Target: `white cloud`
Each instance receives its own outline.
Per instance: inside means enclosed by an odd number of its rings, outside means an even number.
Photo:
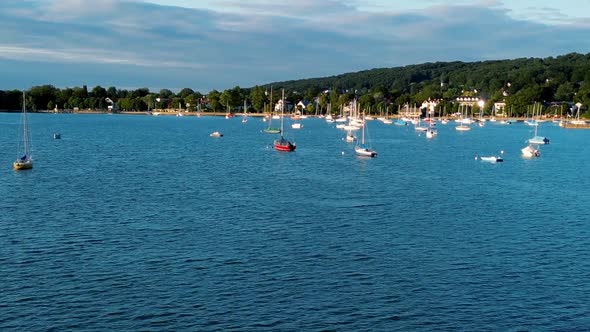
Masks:
[[[107,16],[115,12],[120,3],[118,0],[94,0],[90,1],[84,0],[37,0],[36,13],[40,19],[50,21],[60,22],[86,18],[92,19],[98,17]]]
[[[100,49],[92,49],[88,48],[84,49],[77,48],[69,49],[50,49],[0,44],[0,58],[15,60],[38,62],[59,63],[80,63],[122,65],[145,67],[199,69],[204,68],[204,65],[199,63],[182,61],[152,60],[139,57],[134,53]]]
[[[27,2],[8,0],[0,10],[0,59],[7,61],[32,61],[41,65],[63,64],[114,65],[129,68],[125,78],[126,86],[135,74],[138,86],[155,85],[145,81],[146,66],[165,70],[150,71],[149,79],[157,80],[159,85],[177,80],[181,76],[221,89],[239,85],[244,86],[291,79],[331,75],[377,67],[389,67],[429,61],[469,60],[555,55],[575,51],[584,53],[590,51],[590,42],[584,36],[590,32],[590,27],[571,25],[551,25],[512,19],[507,8],[497,1],[443,5],[435,1],[420,10],[372,11],[362,10],[362,2],[322,1],[307,0],[276,5],[270,1],[220,1],[229,11],[158,6],[135,1],[100,0],[89,10],[81,0],[31,0]]]

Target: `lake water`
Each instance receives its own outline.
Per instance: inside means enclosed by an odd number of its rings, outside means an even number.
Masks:
[[[52,114],[30,114],[35,164],[33,171],[13,172],[19,114],[0,114],[0,331],[198,331],[239,330],[336,331],[451,330],[590,330],[590,258],[589,193],[590,130],[567,130],[550,123],[540,124],[539,134],[550,137],[552,144],[542,147],[540,159],[525,160],[519,152],[534,132],[525,124],[502,125],[490,123],[460,134],[451,123],[439,126],[439,136],[430,140],[407,127],[368,122],[369,141],[379,154],[374,160],[355,157],[351,145],[343,142],[344,132],[320,119],[305,119],[301,131],[286,130],[298,145],[295,153],[280,153],[270,147],[275,136],[260,132],[267,124],[254,117],[244,124],[238,118]],[[492,164],[474,160],[474,154],[495,154],[504,149],[504,163]],[[221,138],[208,137],[216,129],[226,134]],[[54,131],[62,132],[62,140],[52,140]]]

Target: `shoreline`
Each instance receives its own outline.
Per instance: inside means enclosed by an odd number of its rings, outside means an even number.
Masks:
[[[90,114],[131,115],[156,116],[190,116],[194,117],[211,116],[219,116],[224,117],[229,113],[223,112],[215,112],[167,111],[162,110],[148,112],[146,111],[130,111],[112,112],[93,110],[63,111],[58,112],[47,110],[36,111],[30,113],[53,114]],[[496,121],[502,121],[502,120],[520,123],[530,119],[526,117],[495,117]],[[576,125],[568,124],[562,128],[590,128],[590,121],[585,125]],[[247,117],[263,117],[269,115],[266,113],[247,113]],[[20,110],[15,110],[11,111],[7,110],[0,110],[0,113],[20,113]],[[545,119],[541,119],[542,122],[551,122],[554,120],[560,120],[560,118],[547,118]],[[456,117],[448,116],[446,117],[434,117],[438,120],[445,118],[451,120],[459,119]],[[388,117],[390,119],[400,119],[405,115],[393,115]],[[244,113],[232,113],[233,117],[240,117],[244,116]],[[493,117],[487,116],[483,118],[487,121],[489,121]],[[314,115],[309,115],[310,118],[317,117]],[[286,117],[290,117],[292,115],[287,114]]]

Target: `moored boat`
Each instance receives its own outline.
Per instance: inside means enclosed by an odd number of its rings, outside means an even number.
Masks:
[[[535,146],[531,144],[529,144],[529,145],[521,149],[521,150],[523,157],[528,158],[539,157],[540,155],[540,150]]]
[[[359,143],[357,140],[357,144],[355,147],[355,152],[358,156],[367,157],[375,157],[377,156],[377,152],[365,144],[365,131],[366,123],[363,123],[361,140]]]
[[[432,138],[438,134],[436,129],[432,128],[428,128],[428,130],[426,132],[426,137],[428,138]]]
[[[296,145],[292,143],[288,140],[281,136],[280,138],[274,141],[274,146],[275,150],[289,152],[293,151],[296,149]]]
[[[17,150],[17,158],[13,165],[13,170],[21,170],[32,169],[33,165],[33,161],[31,153],[31,147],[29,134],[29,130],[27,121],[26,102],[25,94],[23,91],[23,108],[21,117],[22,131],[22,136],[19,142]]]
[[[496,163],[497,162],[503,162],[503,158],[499,156],[476,156],[476,159],[480,160],[484,162]]]
[[[211,137],[223,137],[223,134],[222,133],[218,131],[215,131],[211,133],[210,136]]]
[[[284,127],[284,106],[285,102],[284,97],[284,88],[282,92],[281,115],[281,127],[280,129],[281,135],[279,139],[274,140],[273,144],[275,149],[275,150],[279,151],[290,152],[294,151],[296,149],[296,145],[283,137]]]
[[[540,136],[534,136],[528,140],[529,143],[534,144],[544,145],[549,143],[550,140],[546,137]]]

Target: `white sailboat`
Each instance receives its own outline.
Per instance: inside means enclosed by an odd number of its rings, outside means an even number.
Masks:
[[[432,138],[438,135],[438,132],[435,127],[431,126],[429,126],[426,132],[426,137],[428,138]]]
[[[349,125],[347,130],[346,141],[347,142],[355,142],[357,138],[353,133],[354,132],[352,131],[357,129],[353,129],[353,127]],[[354,128],[356,128],[355,126]]]
[[[418,115],[417,122],[415,125],[415,130],[417,131],[424,132],[428,130],[428,127],[425,126],[421,124],[421,119]]]
[[[23,90],[23,106],[21,118],[22,131],[18,134],[23,136],[19,140],[17,151],[17,158],[13,165],[13,170],[21,170],[32,169],[33,165],[33,161],[31,153],[30,133],[28,128],[26,106],[25,94]]]
[[[268,121],[268,127],[263,130],[263,132],[271,134],[278,134],[282,132],[280,128],[274,127],[272,127],[272,119],[276,118],[272,115],[274,106],[273,107],[272,98],[272,85],[271,87],[270,98],[270,102],[269,107],[270,111]],[[280,118],[280,117],[281,116],[277,117]]]
[[[523,157],[528,158],[539,157],[540,155],[540,150],[539,150],[537,145],[531,144],[530,144],[525,147],[521,149],[521,150]]]
[[[364,122],[362,126],[362,137],[360,142],[357,141],[357,145],[355,147],[355,153],[360,156],[367,157],[376,157],[378,153],[367,145],[365,145],[365,134],[366,122]]]
[[[549,144],[549,142],[550,140],[546,137],[538,135],[538,125],[535,125],[534,136],[527,141],[531,144],[535,144],[542,145]]]
[[[464,111],[461,112],[461,117],[458,121],[460,124],[454,128],[458,131],[467,131],[471,130],[470,124],[472,123],[471,119],[466,117],[466,110],[464,116]]]
[[[241,122],[244,123],[246,123],[248,121],[247,112],[247,102],[245,98],[244,103],[244,108],[243,106],[244,110],[243,117]]]

